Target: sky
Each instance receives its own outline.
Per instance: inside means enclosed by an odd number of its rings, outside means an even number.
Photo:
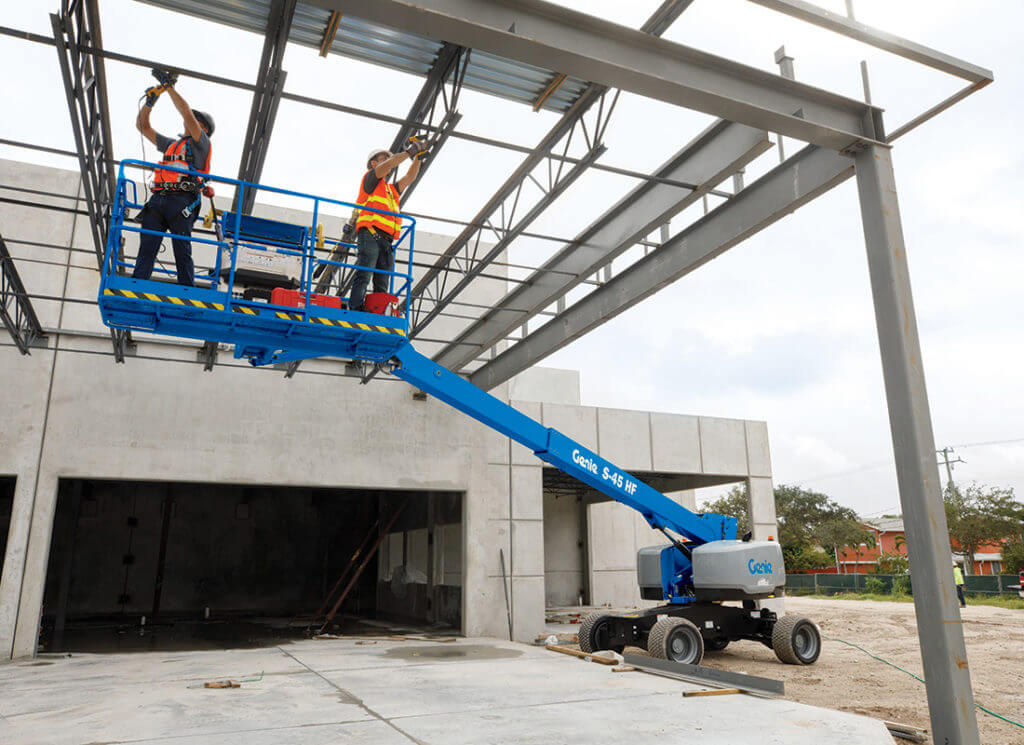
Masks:
[[[849,181],[545,360],[544,365],[581,370],[583,404],[768,421],[775,481],[822,491],[867,516],[900,512],[855,180]],[[1024,4],[1017,1],[855,0],[858,20],[993,70],[996,82],[898,141],[893,156],[937,447],[955,446],[955,480],[1011,488],[1024,495],[1024,304],[1020,287],[1024,269],[1024,157],[1020,135],[1024,121],[1024,51],[1008,29],[1024,28]],[[961,88],[958,80],[739,0],[696,0],[664,37],[776,73],[774,51],[784,44],[800,81],[862,99],[860,60],[867,60],[873,104],[883,107],[889,131]],[[282,101],[262,181],[287,188],[349,200],[369,149],[391,143],[394,125]],[[104,43],[108,49],[241,80],[254,81],[263,38],[130,0],[101,0]],[[0,88],[0,138],[74,149],[54,49],[0,35],[0,62],[9,72]],[[290,44],[285,57],[286,90],[405,117],[422,79]],[[521,154],[451,139],[405,208],[468,221],[521,161]],[[713,121],[709,116],[623,93],[608,128],[603,163],[648,173]],[[531,147],[546,133],[558,115],[464,90],[460,130]],[[212,112],[217,120],[213,172],[236,174],[251,100],[247,92],[183,78],[177,88],[194,107]],[[636,185],[633,179],[590,170],[531,227],[538,232],[571,236]],[[140,93],[153,81],[141,67],[107,62],[115,156],[140,158],[144,153],[134,123]],[[564,0],[561,4],[637,28],[661,1]],[[2,5],[0,25],[48,35],[56,0],[26,0]],[[0,145],[0,157],[73,169],[73,159]],[[559,244],[520,239],[509,260],[536,265]],[[157,129],[173,135],[181,126],[169,103],[163,101],[152,114]],[[774,149],[747,168],[747,183],[779,162]],[[697,204],[672,221],[673,234],[703,212]],[[823,7],[843,13],[844,0],[816,0]],[[427,231],[451,233],[453,227],[424,220]],[[789,155],[801,145],[786,139]]]

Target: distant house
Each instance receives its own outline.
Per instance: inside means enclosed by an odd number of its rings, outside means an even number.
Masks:
[[[875,542],[874,546],[863,543],[858,546],[839,546],[838,555],[839,572],[844,573],[862,573],[871,571],[881,555],[907,556],[907,549],[903,521],[901,517],[884,517],[863,522],[862,525],[874,534]],[[980,575],[992,575],[1001,573],[1001,543],[982,544],[975,553],[973,569],[969,574]],[[965,557],[958,551],[959,545],[951,539],[951,543],[953,547],[952,558],[963,564]]]

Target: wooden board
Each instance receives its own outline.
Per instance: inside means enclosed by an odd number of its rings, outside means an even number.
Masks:
[[[696,691],[685,691],[681,694],[685,697],[698,697],[724,695],[737,694],[744,692],[737,688],[725,688],[723,689],[695,690]]]
[[[618,660],[613,657],[600,656],[596,654],[589,654],[577,649],[553,644],[548,644],[544,647],[549,650],[576,657],[585,660],[607,665],[618,665]]]

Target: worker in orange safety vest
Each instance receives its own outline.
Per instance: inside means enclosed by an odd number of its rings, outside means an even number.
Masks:
[[[375,149],[368,155],[367,170],[360,183],[357,201],[358,205],[393,213],[400,212],[399,197],[416,178],[420,169],[420,157],[426,153],[427,145],[412,137],[406,148],[395,155],[385,149]],[[394,214],[384,214],[367,210],[359,210],[356,223],[357,265],[387,272],[394,271],[395,256],[393,244],[400,236],[401,218]],[[363,310],[367,286],[372,275],[373,292],[388,292],[390,275],[366,270],[357,270],[352,284],[349,302],[349,310]],[[407,172],[392,185],[386,178],[399,164],[408,159],[413,161]]]
[[[209,173],[212,149],[210,139],[215,127],[213,118],[208,114],[191,108],[173,86],[178,76],[155,69],[154,74],[162,84],[147,90],[145,105],[140,108],[136,123],[137,130],[164,153],[160,165]],[[132,276],[137,279],[149,279],[165,232],[180,236],[190,236],[193,224],[199,213],[202,193],[212,197],[213,192],[199,175],[158,168],[154,171],[153,194],[139,214],[142,229],[150,232],[141,234],[137,259]],[[160,95],[166,91],[182,118],[185,132],[173,139],[156,132],[150,124],[150,114]],[[172,238],[178,284],[194,286],[194,263],[192,258],[191,241],[183,237]]]

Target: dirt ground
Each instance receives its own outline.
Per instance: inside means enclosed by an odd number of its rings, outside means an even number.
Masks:
[[[787,699],[929,728],[925,686],[909,676],[842,643],[824,640],[822,655],[814,666],[804,668],[779,664],[771,651],[754,643],[738,642],[723,651],[707,653],[703,665],[785,680]],[[1024,611],[982,606],[969,606],[961,612],[976,703],[1017,721],[1024,722]],[[918,675],[923,675],[913,603],[901,603],[790,597],[786,599],[787,613],[804,615],[818,623],[823,635],[850,641]],[[1024,742],[1024,730],[977,711],[981,740],[984,745],[1019,745]]]
[[[787,699],[930,729],[924,684],[852,647],[825,639],[818,663],[808,667],[781,664],[770,649],[752,642],[736,642],[723,651],[706,653],[702,665],[785,681]],[[1024,722],[1024,611],[984,606],[969,606],[961,611],[969,664],[976,703],[1019,722]],[[786,597],[787,613],[805,616],[817,622],[824,636],[851,642],[923,678],[913,603]],[[977,710],[982,745],[1024,745],[1024,730]],[[590,609],[549,609],[550,631],[560,631],[559,640],[572,641],[579,627],[569,623],[569,616],[584,616]],[[646,650],[627,648],[627,653],[646,654]]]

